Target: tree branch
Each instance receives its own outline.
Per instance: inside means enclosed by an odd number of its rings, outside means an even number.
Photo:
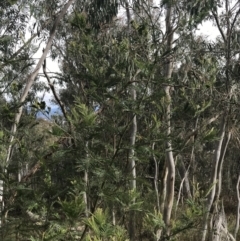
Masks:
[[[219,30],[222,37],[225,43],[226,43],[226,39],[222,29],[219,22],[217,14],[213,11],[212,12],[212,13],[216,22],[218,29]]]
[[[50,31],[50,35],[48,39],[47,44],[43,53],[37,64],[37,65],[34,70],[29,76],[24,90],[22,95],[19,101],[20,107],[17,112],[14,119],[14,122],[11,129],[11,134],[9,147],[7,153],[6,164],[8,165],[10,160],[12,149],[12,143],[17,130],[17,126],[20,120],[22,113],[23,109],[23,105],[29,92],[29,91],[33,84],[35,79],[36,78],[41,67],[52,45],[52,42],[55,36],[57,27],[60,23],[61,20],[65,14],[72,3],[76,1],[77,0],[69,0],[65,5],[59,14],[55,21],[51,30]]]

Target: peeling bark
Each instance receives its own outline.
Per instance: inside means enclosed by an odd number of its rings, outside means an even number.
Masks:
[[[219,209],[217,203],[216,206],[215,211],[213,215],[213,222],[211,236],[210,240],[213,241],[235,241],[235,238],[229,233],[228,229],[227,220],[225,215],[223,203]]]

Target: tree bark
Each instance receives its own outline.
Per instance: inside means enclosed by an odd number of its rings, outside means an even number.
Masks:
[[[158,179],[159,181],[159,165],[155,155],[154,154],[153,152],[153,157],[155,169],[154,180],[154,185],[156,196],[157,207],[157,211],[160,212],[160,207],[159,192]],[[152,145],[152,150],[154,153],[155,145],[155,141]]]
[[[213,202],[216,192],[217,178],[219,165],[219,161],[221,156],[223,140],[224,140],[226,124],[226,118],[227,117],[223,116],[222,125],[221,124],[220,134],[220,138],[217,144],[216,151],[215,149],[215,154],[213,164],[213,170],[211,179],[211,183],[212,185],[210,193],[209,193],[207,202],[206,207],[204,221],[203,220],[202,239],[200,240],[205,241],[206,239],[206,237],[208,225],[208,221],[210,212]]]
[[[180,175],[183,183],[182,186],[183,184],[183,193],[185,194],[186,198],[190,199],[192,198],[189,179],[189,174],[190,164],[186,170],[186,168],[184,163],[182,159],[180,159],[179,170]]]
[[[130,164],[131,178],[130,185],[130,189],[133,193],[136,189],[136,172],[135,153],[135,149],[134,151],[136,141],[137,127],[137,118],[135,113],[131,113],[133,114],[132,121],[130,140],[129,162]],[[129,231],[130,241],[134,241],[136,237],[136,232],[135,215],[135,211],[130,211],[129,224]],[[134,104],[136,101],[137,94],[136,93],[136,88],[135,84],[134,79],[137,75],[137,73],[132,79],[132,85],[130,91],[131,100],[132,100]],[[127,0],[125,0],[126,14],[127,18],[128,34],[130,34],[130,28],[131,16],[130,12],[129,3]],[[135,199],[132,201],[135,202]]]
[[[212,226],[213,232],[211,233],[211,237],[210,240],[213,241],[224,241],[222,240],[229,241],[235,241],[235,238],[228,232],[228,228],[227,221],[224,210],[223,201],[220,208],[219,209],[218,204],[216,204],[216,208],[214,213],[213,216],[213,228]]]
[[[230,130],[227,137],[227,138],[224,144],[223,150],[220,158],[218,170],[218,174],[217,178],[218,182],[217,189],[216,199],[217,201],[219,200],[222,189],[222,174],[223,164],[225,156],[228,146],[232,134]]]
[[[160,204],[160,212],[163,213],[164,211],[164,206],[166,199],[167,187],[167,183],[168,169],[166,165],[166,160],[165,163],[162,176],[161,181],[161,189]]]
[[[167,128],[166,135],[167,133],[166,150],[166,160],[168,172],[167,179],[167,187],[166,198],[164,208],[163,219],[165,223],[166,227],[166,235],[169,236],[170,234],[170,223],[173,204],[174,198],[175,173],[175,166],[172,147],[171,138],[171,100],[170,87],[168,84],[165,88],[166,104],[166,114],[165,119],[167,124]],[[170,53],[172,49],[173,35],[173,31],[172,20],[173,10],[172,6],[167,6],[166,15],[166,26],[167,44],[167,48]],[[172,78],[173,64],[172,58],[171,56],[166,60],[167,62],[165,68],[165,77],[166,81],[168,81]]]
[[[88,217],[89,217],[89,203],[87,193],[88,188],[89,184],[88,168],[89,162],[89,152],[88,147],[89,149],[89,143],[90,142],[86,141],[86,152],[87,166],[85,167],[83,181],[84,179],[85,189],[83,192],[83,198],[85,205],[85,216]]]
[[[178,196],[175,209],[175,218],[176,216],[176,215],[178,207],[180,201],[181,195],[182,190],[183,190],[183,194],[187,194],[186,195],[188,199],[192,199],[192,197],[190,187],[188,176],[189,171],[190,167],[190,163],[189,165],[187,169],[186,169],[184,164],[182,160],[180,160],[179,174],[181,179],[182,179],[180,185],[179,189]]]

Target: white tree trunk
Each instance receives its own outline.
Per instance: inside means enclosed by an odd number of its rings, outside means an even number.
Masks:
[[[192,197],[190,189],[190,186],[188,176],[189,171],[190,167],[190,164],[187,169],[186,169],[184,164],[182,160],[180,160],[182,167],[179,168],[182,170],[179,170],[181,179],[182,179],[180,185],[179,189],[178,196],[175,209],[175,216],[176,218],[176,214],[179,203],[181,197],[181,193],[184,187],[184,183],[185,184],[185,188],[188,200],[189,199],[193,198]]]
[[[220,158],[218,170],[217,179],[218,180],[217,187],[217,191],[216,198],[217,202],[219,200],[222,189],[222,174],[223,164],[225,156],[229,142],[231,138],[232,133],[231,132],[230,130],[227,137],[227,138],[224,144],[223,150]]]
[[[132,121],[132,128],[130,140],[129,163],[130,161],[131,174],[130,188],[133,193],[136,189],[136,170],[135,153],[135,149],[134,151],[135,146],[137,130],[137,118],[135,113],[132,115],[134,115]],[[135,217],[135,212],[133,211],[130,212],[129,227],[129,231],[130,239],[131,241],[135,240],[136,233],[135,228],[136,230]],[[133,83],[131,95],[132,96],[132,100],[134,101],[136,100],[136,96],[135,83]],[[135,202],[135,199],[132,201]]]
[[[87,161],[86,166],[84,172],[84,176],[83,180],[84,178],[85,190],[83,192],[83,198],[85,205],[85,216],[88,217],[89,215],[89,204],[87,195],[87,191],[89,183],[88,172],[88,157],[89,159],[88,144],[89,144],[87,140],[86,145],[86,157]]]
[[[167,187],[166,198],[164,206],[163,220],[164,220],[166,227],[166,236],[170,235],[170,223],[173,204],[174,198],[175,173],[175,166],[172,147],[171,140],[171,98],[170,89],[171,87],[167,85],[165,88],[166,102],[166,114],[165,118],[167,125],[167,130],[166,132],[168,140],[166,142],[166,160],[168,172],[167,179]],[[167,6],[166,15],[166,22],[167,50],[170,52],[172,49],[173,36],[174,32],[172,24],[173,7],[171,6]],[[165,77],[166,81],[168,81],[172,78],[173,64],[172,58],[171,56],[166,60],[167,62],[165,68]]]
[[[167,187],[167,183],[168,169],[166,165],[166,163],[165,163],[163,171],[163,174],[161,180],[161,189],[160,204],[160,212],[163,213],[164,211],[164,206],[166,199]]]
[[[185,194],[188,199],[191,199],[192,197],[190,186],[189,178],[189,174],[190,164],[188,165],[187,170],[184,163],[182,159],[180,159],[179,168],[179,172],[182,180],[181,184],[183,189],[183,194]]]
[[[131,113],[133,114],[132,121],[132,126],[130,138],[130,144],[129,159],[131,175],[130,188],[130,190],[134,192],[136,189],[136,171],[135,152],[135,148],[137,129],[137,118],[135,113]],[[131,210],[129,220],[129,232],[130,240],[133,241],[135,240],[136,233],[135,228],[136,230],[135,217],[135,212]],[[135,81],[134,83],[135,78],[138,74],[138,71],[131,79],[132,83],[131,90],[130,88],[130,93],[131,101],[136,102],[136,96],[137,98],[136,90]],[[125,0],[126,14],[127,18],[128,32],[130,35],[130,28],[131,16],[130,12],[129,3],[127,0]],[[135,200],[132,201],[135,202]]]
[[[131,148],[129,154],[129,158],[131,167],[132,175],[131,188],[132,190],[136,190],[136,169],[135,156],[135,152],[134,148],[136,140],[137,128],[137,118],[135,113],[133,113],[134,117],[133,115],[132,124],[132,128],[130,140],[130,144]],[[135,102],[136,100],[136,96],[135,83],[132,84],[131,96],[133,101]]]
[[[156,196],[157,207],[157,211],[160,212],[160,207],[159,192],[159,187],[158,183],[159,177],[159,165],[157,160],[154,154],[153,155],[154,164],[155,168],[154,181],[154,185]],[[152,150],[154,153],[155,145],[155,141],[152,146]]]
[[[210,193],[209,193],[207,202],[206,207],[204,221],[203,220],[202,239],[200,240],[204,241],[206,240],[206,236],[208,227],[208,222],[210,210],[212,206],[214,198],[216,193],[217,177],[219,165],[220,156],[221,156],[223,140],[225,135],[226,121],[226,119],[224,115],[223,117],[222,124],[220,132],[220,138],[217,144],[216,151],[215,149],[215,154],[213,162],[213,170],[211,179],[211,183],[212,185]]]
[[[217,202],[215,206],[216,206],[213,216],[213,222],[211,235],[210,240],[213,241],[235,241],[235,238],[228,232],[228,228],[227,221],[224,210],[223,201],[222,204],[220,208],[219,209]]]

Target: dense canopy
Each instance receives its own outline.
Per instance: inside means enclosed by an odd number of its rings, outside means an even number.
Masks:
[[[240,68],[240,2],[232,0],[166,0],[162,1],[142,0],[0,0],[0,237],[4,241],[35,241],[60,240],[103,241],[186,240],[237,241],[240,236],[239,230],[240,198],[239,188],[240,174],[239,86]],[[205,35],[208,25],[213,25],[216,37]],[[52,107],[57,105],[60,111],[53,114]],[[51,101],[44,97],[51,96]]]

